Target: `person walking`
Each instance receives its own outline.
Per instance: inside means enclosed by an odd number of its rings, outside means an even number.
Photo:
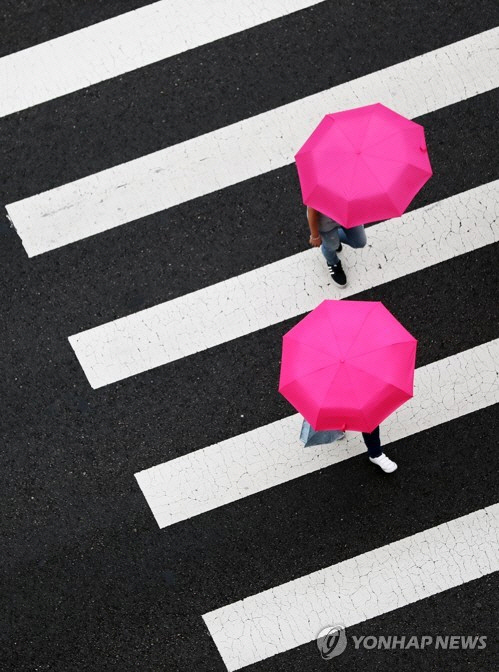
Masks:
[[[380,301],[371,301],[326,299],[283,335],[279,387],[279,391],[303,418],[301,439],[306,446],[332,442],[339,439],[345,431],[361,432],[371,462],[386,473],[393,473],[398,466],[383,453],[380,437],[380,424],[413,396],[417,341]]]
[[[309,206],[307,208],[307,216],[310,232],[309,243],[315,247],[321,247],[322,253],[325,257],[332,281],[340,288],[345,288],[347,285],[347,278],[337,253],[342,251],[342,243],[354,248],[361,248],[365,246],[367,241],[365,230],[363,225],[350,228],[345,228],[330,218]]]

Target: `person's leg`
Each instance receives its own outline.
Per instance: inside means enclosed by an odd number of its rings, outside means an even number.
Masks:
[[[340,227],[338,233],[339,238],[341,242],[346,244],[353,248],[361,248],[365,246],[367,242],[367,238],[363,224],[359,226],[350,228],[346,228]]]
[[[380,431],[378,426],[370,433],[362,433],[363,438],[368,451],[369,457],[374,458],[379,457],[382,453],[380,438]]]
[[[339,261],[336,251],[339,245],[339,227],[326,232],[319,231],[322,242],[320,249],[328,264],[332,266],[336,265]]]
[[[383,452],[381,447],[379,425],[370,433],[363,433],[363,438],[367,448],[370,461],[377,465],[386,473],[391,473],[397,469],[397,464],[388,458]]]
[[[339,234],[338,236],[339,226],[333,229],[325,232],[319,231],[322,241],[321,250],[327,262],[331,278],[334,284],[340,288],[346,287],[347,283],[347,279],[336,251],[339,246]]]

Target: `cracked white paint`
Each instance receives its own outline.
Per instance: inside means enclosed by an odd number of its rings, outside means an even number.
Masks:
[[[337,463],[366,451],[360,434],[347,432],[347,438],[333,444],[305,449],[299,439],[302,417],[295,415],[137,473],[136,478],[158,524],[162,528]],[[415,396],[382,424],[382,441],[384,445],[494,404],[499,403],[499,339],[417,369],[415,376]]]
[[[97,388],[220,344],[312,310],[325,298],[342,298],[395,279],[499,240],[498,207],[499,181],[495,181],[371,227],[368,232],[368,246],[360,251],[346,247],[343,256],[349,282],[348,288],[342,290],[331,285],[324,259],[319,249],[312,249],[161,304],[71,336],[69,340],[92,387]],[[304,233],[306,226],[305,215],[303,211]]]
[[[189,0],[163,0],[12,54],[0,59],[0,117],[87,87],[211,42],[316,4],[321,0]]]
[[[326,626],[341,623],[349,627],[418,601],[499,570],[499,504],[495,504],[323,569],[205,614],[203,618],[227,668],[231,672],[314,640],[321,629]]]
[[[487,91],[499,86],[499,27],[464,40],[231,125],[42,193],[8,205],[7,210],[29,256],[34,256],[218,190],[292,163],[294,154],[323,115],[331,111],[377,102],[381,102],[410,117],[416,117]]]

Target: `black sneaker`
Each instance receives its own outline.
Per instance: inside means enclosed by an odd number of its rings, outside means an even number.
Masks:
[[[334,265],[327,264],[329,269],[330,274],[333,281],[337,286],[341,288],[345,288],[347,284],[347,281],[345,273],[342,267],[341,261],[338,261],[338,263]]]
[[[341,253],[343,249],[342,247],[342,243],[340,241],[338,248],[336,250],[337,253]]]

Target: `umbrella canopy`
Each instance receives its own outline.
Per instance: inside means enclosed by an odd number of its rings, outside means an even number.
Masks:
[[[347,429],[371,433],[388,415],[413,396],[413,381],[417,341],[380,302],[346,301],[325,300],[294,327],[284,335],[279,391],[312,426],[316,430]]]
[[[319,211],[348,228],[401,215],[414,197],[432,174],[422,126],[378,103],[371,105],[326,115],[315,130],[295,156],[304,203]]]

